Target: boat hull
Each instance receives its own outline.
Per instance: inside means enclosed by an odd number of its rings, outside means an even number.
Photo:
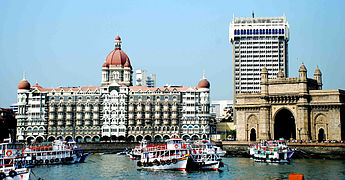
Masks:
[[[143,165],[138,168],[141,169],[145,169],[162,170],[178,170],[185,171],[187,167],[188,157],[186,157],[178,159],[176,163],[171,162],[163,165],[164,164],[158,163],[160,164],[154,164],[151,166],[145,164],[147,163],[143,163]]]
[[[8,176],[8,173],[7,176],[5,179],[6,180],[29,180],[30,176],[30,174],[31,170],[29,168],[28,171],[24,173],[18,173],[16,176],[12,177]]]

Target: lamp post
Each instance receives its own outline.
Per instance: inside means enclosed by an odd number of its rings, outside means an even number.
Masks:
[[[300,139],[301,141],[300,132],[303,128],[297,128],[297,129],[299,133],[299,141]]]

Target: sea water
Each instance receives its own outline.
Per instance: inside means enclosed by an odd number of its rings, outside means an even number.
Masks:
[[[67,165],[45,165],[32,168],[30,179],[39,179],[39,178],[48,180],[53,179],[142,179],[146,180],[157,179],[175,179],[179,180],[184,179],[288,179],[290,173],[297,173],[304,174],[305,179],[345,179],[345,160],[332,160],[310,159],[293,159],[290,163],[282,164],[270,164],[254,162],[252,159],[246,158],[222,158],[225,166],[218,171],[190,171],[192,172],[162,170],[158,171],[150,170],[137,170],[136,162],[129,159],[129,157],[112,154],[106,154],[102,155],[90,155],[86,161],[86,163],[82,163]]]

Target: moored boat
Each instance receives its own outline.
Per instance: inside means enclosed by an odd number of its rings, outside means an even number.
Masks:
[[[170,139],[166,140],[166,144],[162,145],[148,145],[144,148],[139,161],[137,161],[137,164],[138,168],[142,169],[167,170],[186,170],[187,166],[188,159],[189,157],[188,150],[185,144],[182,143],[182,139],[178,138],[172,138],[174,139]]]
[[[290,161],[293,154],[295,150],[288,147],[285,140],[281,139],[279,140],[264,141],[262,142],[254,145],[250,145],[248,149],[249,149],[249,155],[253,157],[254,161],[258,162],[277,163],[285,163]]]
[[[27,146],[24,152],[25,155],[31,158],[29,165],[40,165],[47,164],[45,165],[62,164],[71,164],[79,162],[84,162],[88,155],[87,153],[83,153],[81,149],[73,142],[66,143],[66,142],[58,140],[53,141],[55,142],[46,142],[44,143]]]
[[[195,143],[191,144],[189,150],[190,148],[190,161],[188,165],[188,169],[191,170],[217,170],[221,167],[222,163],[220,156],[221,155],[217,152],[222,151],[222,150],[216,146],[215,145],[215,144],[209,141],[205,140],[202,141],[197,143]]]

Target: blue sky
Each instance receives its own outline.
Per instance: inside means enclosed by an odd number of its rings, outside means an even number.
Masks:
[[[203,69],[211,85],[211,100],[232,99],[232,46],[229,42],[228,37],[229,24],[234,14],[239,17],[250,17],[253,10],[256,17],[269,17],[286,15],[290,28],[289,55],[289,67],[290,77],[297,76],[300,65],[303,61],[308,70],[308,76],[312,77],[317,64],[323,73],[324,89],[345,89],[344,53],[345,49],[345,14],[342,10],[345,6],[345,1],[206,1],[187,1],[183,0],[167,1],[40,1],[19,1],[1,0],[0,5],[0,60],[1,64],[0,79],[0,107],[7,107],[16,102],[16,95],[17,85],[22,78],[22,73],[26,71],[28,81],[33,85],[37,82],[44,87],[101,85],[101,67],[107,55],[114,47],[114,38],[118,32],[123,41],[122,48],[128,55],[134,69],[146,69],[151,73],[156,73],[158,86],[162,86],[167,83],[195,87],[202,76]]]

